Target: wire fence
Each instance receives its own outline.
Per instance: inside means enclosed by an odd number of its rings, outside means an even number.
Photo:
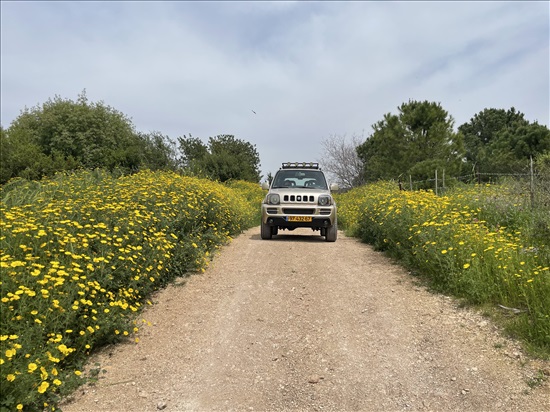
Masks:
[[[448,189],[460,184],[481,184],[485,183],[498,184],[506,183],[513,188],[515,192],[523,198],[527,200],[532,208],[539,207],[550,208],[550,173],[538,171],[534,168],[532,160],[523,172],[515,173],[496,173],[476,172],[460,176],[449,176],[445,174],[445,170],[434,170],[433,178],[413,181],[410,175],[408,181],[409,182],[399,181],[399,187],[403,190],[411,190],[411,191],[432,189],[438,195],[444,194]]]

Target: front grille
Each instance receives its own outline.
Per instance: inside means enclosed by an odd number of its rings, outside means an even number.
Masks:
[[[267,213],[270,214],[277,214],[277,208],[267,208]]]
[[[321,209],[320,212],[321,215],[330,215],[332,211],[330,210],[332,209]]]
[[[284,195],[283,197],[283,201],[286,202],[315,202],[315,197],[312,195]]]
[[[287,208],[283,208],[283,213],[285,214],[304,215],[313,215],[315,211],[315,209],[301,209]]]

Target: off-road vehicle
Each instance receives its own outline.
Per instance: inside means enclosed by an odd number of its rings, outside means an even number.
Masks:
[[[310,227],[314,231],[320,231],[320,235],[325,237],[326,241],[333,242],[337,240],[337,208],[330,191],[338,191],[338,186],[334,184],[329,187],[325,176],[318,163],[292,162],[287,162],[277,171],[270,185],[266,182],[262,184],[262,189],[269,190],[262,204],[261,239],[270,239],[281,230],[293,230],[298,227]]]

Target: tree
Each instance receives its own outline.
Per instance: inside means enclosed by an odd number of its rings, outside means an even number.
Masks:
[[[154,150],[155,142],[142,138],[136,133],[130,120],[120,112],[102,103],[90,103],[83,90],[76,102],[56,96],[43,104],[30,109],[25,108],[9,127],[5,144],[8,151],[6,158],[9,164],[5,169],[11,172],[1,175],[4,180],[9,173],[11,177],[27,175],[32,178],[38,178],[58,171],[79,168],[91,169],[95,168],[120,169],[130,171],[145,167],[144,154],[148,149]]]
[[[463,150],[461,136],[453,131],[454,119],[437,103],[426,101],[422,102],[410,101],[398,107],[399,112],[396,116],[390,113],[386,114],[382,120],[373,125],[374,132],[369,136],[365,142],[357,147],[358,158],[364,163],[365,181],[375,181],[381,179],[397,179],[403,175],[411,175],[414,180],[423,180],[432,177],[436,169],[458,174],[462,166]]]
[[[175,170],[177,166],[175,143],[168,137],[159,132],[152,132],[148,134],[138,133],[139,138],[143,141],[144,150],[143,155],[143,161],[147,168],[153,170]]]
[[[210,137],[207,145],[203,143],[199,138],[193,138],[190,134],[189,138],[185,136],[178,138],[180,154],[181,152],[180,163],[183,168],[191,173],[208,177],[223,182],[230,180],[242,180],[254,182],[259,182],[261,178],[259,167],[260,165],[260,159],[255,146],[248,142],[236,138],[232,135],[219,135],[215,137]]]
[[[497,171],[508,172],[512,173],[525,170],[531,158],[535,158],[540,154],[550,151],[550,131],[546,126],[536,123],[528,124],[515,125],[515,128],[509,128],[500,132],[492,143],[487,146],[489,150],[485,153],[495,154],[487,160],[487,164]]]
[[[202,160],[209,154],[208,147],[198,138],[194,138],[190,133],[189,137],[185,136],[178,138],[179,147],[178,148],[180,155],[178,159],[178,164],[180,167],[197,175],[201,174],[200,168]]]
[[[529,122],[525,119],[523,114],[513,107],[509,110],[499,109],[485,109],[474,116],[470,121],[459,126],[458,130],[463,135],[465,148],[465,157],[471,168],[475,168],[479,172],[486,173],[509,172],[515,168],[513,163],[521,157],[521,150],[525,151],[525,145],[516,141],[516,137],[530,135],[534,130],[530,132],[524,128],[529,128]],[[517,150],[512,148],[513,140],[516,147],[519,143]],[[531,152],[538,150],[532,147],[533,150],[526,149]],[[526,146],[530,144],[525,141]]]
[[[53,173],[58,167],[52,158],[44,154],[38,144],[27,135],[17,130],[3,129],[0,130],[0,151],[1,155],[0,176],[0,184],[4,184],[12,178],[20,177],[32,180]]]
[[[341,188],[352,188],[360,185],[364,183],[363,169],[364,169],[363,163],[359,157],[357,151],[357,147],[363,142],[363,138],[354,134],[348,142],[345,135],[331,135],[321,141],[323,153],[323,159],[319,161],[322,166],[335,180]]]
[[[537,156],[536,161],[536,166],[538,173],[541,177],[543,179],[550,182],[550,151],[544,153],[542,153]]]

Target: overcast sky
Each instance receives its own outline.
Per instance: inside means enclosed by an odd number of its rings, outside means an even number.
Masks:
[[[260,155],[262,173],[275,172],[283,161],[322,161],[320,141],[334,135],[371,135],[372,125],[409,100],[438,102],[455,120],[455,129],[486,108],[508,109],[514,107],[531,120],[549,126],[549,71],[550,3],[545,1],[439,2],[326,2],[142,2],[22,2],[1,1],[1,124],[6,129],[24,108],[37,106],[56,96],[75,101],[84,88],[90,102],[101,101],[128,116],[139,132],[159,132],[173,139],[190,134],[207,142],[208,137],[227,133],[255,145]]]

